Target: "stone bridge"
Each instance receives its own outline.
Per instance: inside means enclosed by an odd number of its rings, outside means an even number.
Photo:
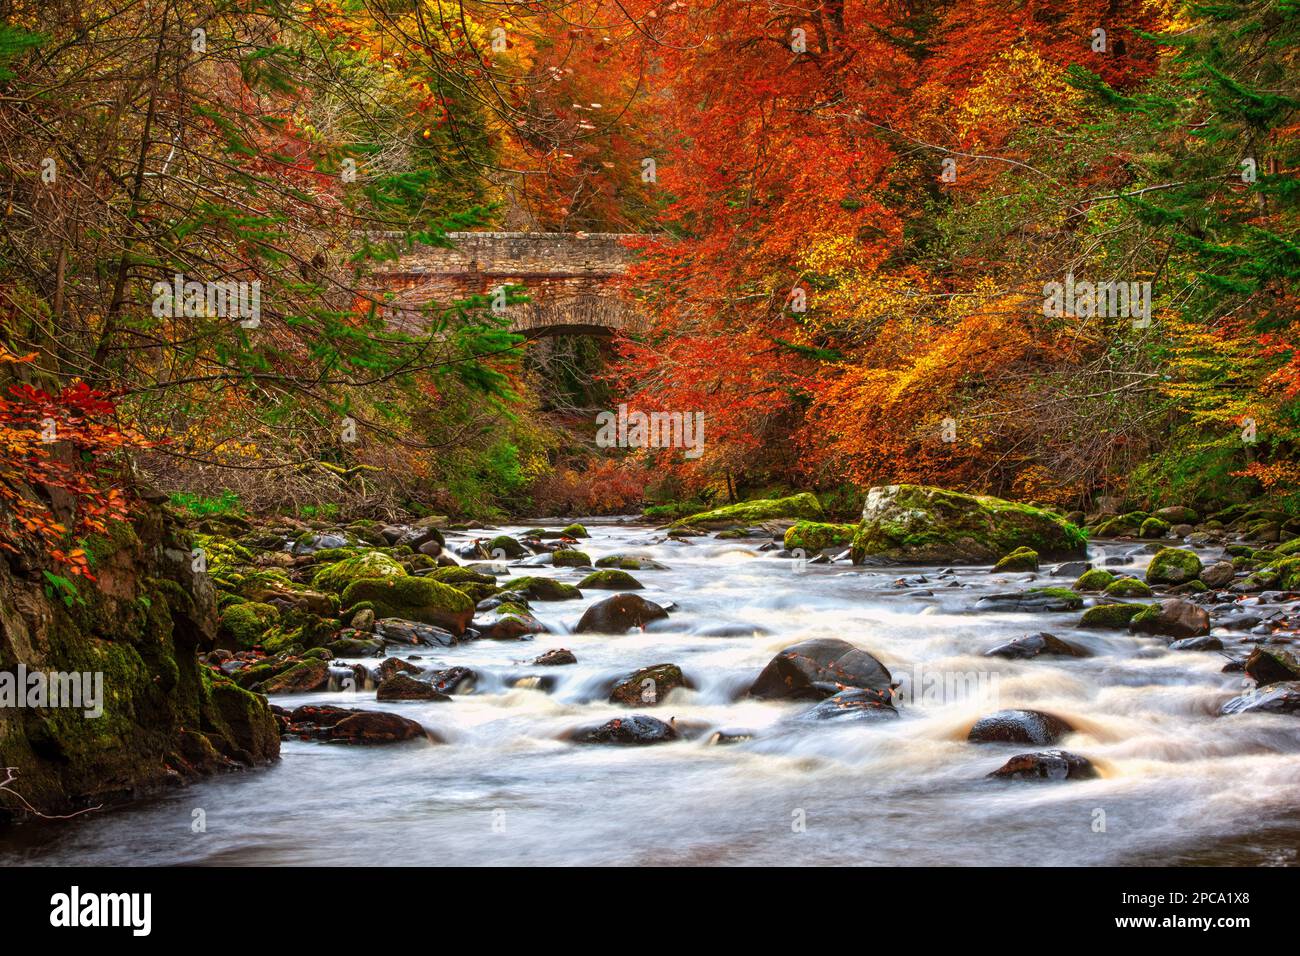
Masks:
[[[610,233],[543,233],[463,232],[447,234],[455,248],[416,246],[394,262],[378,264],[375,274],[381,290],[395,292],[393,325],[415,331],[425,324],[420,309],[430,301],[448,304],[477,293],[489,296],[504,284],[521,285],[530,302],[506,307],[512,330],[531,338],[561,334],[611,335],[643,331],[646,322],[620,293],[619,281],[633,255],[622,243],[631,235]]]

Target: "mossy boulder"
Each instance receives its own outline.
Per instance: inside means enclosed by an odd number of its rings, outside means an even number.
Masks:
[[[395,617],[441,627],[458,636],[463,633],[474,613],[474,601],[463,592],[447,584],[421,577],[402,576],[394,578],[362,579],[349,584],[343,594],[343,605],[350,609],[364,602],[381,618]]]
[[[716,529],[722,527],[754,524],[770,520],[783,519],[820,521],[824,518],[821,505],[811,492],[803,492],[789,497],[741,502],[697,513],[674,521],[672,527],[677,528],[699,528]]]
[[[406,577],[406,572],[402,565],[384,553],[377,551],[370,551],[334,562],[317,571],[312,577],[312,587],[317,590],[341,593],[354,581],[364,579],[380,579]]]
[[[1052,512],[988,496],[977,496],[926,486],[904,484],[870,488],[852,547],[853,562],[860,564],[866,557],[877,556],[896,563],[992,563],[1007,554],[1023,547],[1050,559],[1082,558],[1086,552],[1086,537],[1080,529]]]
[[[1199,518],[1198,511],[1189,507],[1176,505],[1160,508],[1154,512],[1154,516],[1162,519],[1171,524],[1195,524]]]
[[[1109,597],[1129,598],[1136,597],[1151,597],[1153,592],[1147,584],[1137,578],[1129,577],[1123,577],[1115,580],[1105,587],[1104,594]]]
[[[560,549],[552,553],[552,564],[557,567],[590,567],[592,562],[589,555],[584,552],[570,549]]]
[[[854,525],[830,523],[800,520],[786,530],[783,541],[785,549],[789,551],[800,549],[807,553],[818,552],[826,548],[847,545],[851,542],[856,529]]]
[[[1083,592],[1091,592],[1102,591],[1115,580],[1115,574],[1102,568],[1094,568],[1087,571],[1076,580],[1073,586],[1074,589]]]
[[[992,570],[995,572],[1010,572],[1037,571],[1039,566],[1039,557],[1037,552],[1029,548],[1021,547],[1000,558]]]
[[[582,589],[623,590],[638,590],[644,587],[640,582],[627,572],[617,569],[602,569],[589,574],[580,581],[578,587]]]
[[[617,568],[628,571],[649,570],[668,570],[667,566],[651,559],[639,558],[616,554],[603,557],[597,560],[593,566],[600,568]]]
[[[487,544],[488,551],[495,558],[502,556],[508,559],[516,559],[528,556],[529,552],[527,548],[514,538],[507,535],[500,535],[491,539]]]
[[[1162,548],[1152,559],[1146,571],[1146,583],[1151,584],[1180,584],[1197,578],[1202,570],[1202,563],[1195,553],[1187,550],[1174,548]]]
[[[497,589],[497,593],[506,592],[518,592],[531,600],[548,601],[557,601],[582,598],[581,592],[578,587],[549,578],[537,576],[526,576],[509,580]]]
[[[583,525],[579,523],[573,523],[562,529],[562,534],[568,537],[577,539],[584,538],[590,538],[589,534]]]
[[[1169,523],[1157,517],[1152,516],[1144,520],[1140,527],[1139,536],[1145,539],[1157,539],[1162,538],[1168,535],[1171,527]]]
[[[258,644],[263,634],[279,622],[280,616],[279,610],[271,605],[259,602],[244,602],[230,605],[223,610],[220,616],[219,636],[225,645],[231,649],[249,649]]]
[[[1092,529],[1093,536],[1101,538],[1134,536],[1140,533],[1143,522],[1150,516],[1145,512],[1131,512],[1122,515],[1112,516],[1101,520]]]
[[[1127,603],[1097,605],[1086,610],[1079,621],[1079,626],[1086,628],[1124,628],[1134,616],[1144,610],[1146,605]]]

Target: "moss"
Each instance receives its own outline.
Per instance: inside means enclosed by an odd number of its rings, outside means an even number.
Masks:
[[[311,556],[314,562],[318,564],[325,564],[339,561],[366,553],[368,549],[356,547],[324,548],[316,551]]]
[[[520,593],[531,599],[546,601],[555,601],[581,598],[581,591],[575,586],[544,577],[525,576],[508,581],[497,589],[497,593],[508,591]]]
[[[1270,563],[1278,560],[1285,556],[1276,550],[1266,549],[1259,549],[1252,552],[1251,557],[1256,561],[1263,563]]]
[[[990,563],[1019,548],[1029,548],[1046,557],[1078,558],[1084,554],[1087,540],[1082,530],[1052,512],[992,497],[972,495],[919,485],[901,485],[870,489],[853,545],[853,560],[860,563],[867,555],[878,555],[905,563]]]
[[[390,557],[377,551],[371,551],[344,559],[330,564],[316,572],[312,579],[312,587],[318,590],[341,593],[354,581],[365,579],[401,578],[406,576],[406,572],[400,564]]]
[[[111,520],[106,523],[105,531],[101,534],[88,535],[83,541],[82,545],[92,566],[105,560],[125,549],[136,549],[141,543],[133,526],[128,521]]]
[[[1073,586],[1075,590],[1086,592],[1102,591],[1115,580],[1115,574],[1102,568],[1094,568],[1087,571],[1077,579]]]
[[[1037,587],[1026,589],[1024,593],[1029,598],[1050,598],[1065,602],[1069,609],[1075,609],[1082,606],[1082,599],[1072,588],[1060,587]]]
[[[1140,537],[1146,539],[1156,539],[1165,537],[1170,531],[1170,524],[1160,518],[1152,516],[1144,520],[1140,527]]]
[[[655,521],[670,521],[696,514],[702,513],[708,509],[705,502],[698,500],[691,501],[660,504],[646,506],[643,513],[646,518]]]
[[[568,549],[561,549],[552,553],[552,561],[555,567],[580,567],[591,566],[591,558],[585,553],[580,551]]]
[[[1119,603],[1100,605],[1087,609],[1082,616],[1079,623],[1079,627],[1096,628],[1124,628],[1132,618],[1143,610],[1145,606],[1140,604]]]
[[[1290,556],[1300,554],[1300,537],[1285,542],[1276,546],[1272,551],[1281,556]]]
[[[1146,572],[1146,580],[1148,584],[1179,584],[1198,577],[1202,569],[1201,561],[1194,552],[1175,548],[1162,548],[1153,558]]]
[[[491,539],[487,544],[488,551],[495,557],[499,554],[509,559],[513,559],[526,557],[529,553],[528,549],[514,538],[507,535],[500,535]]]
[[[851,525],[800,520],[786,530],[783,543],[786,550],[792,551],[798,549],[808,552],[816,552],[827,548],[849,544],[852,540],[856,527]]]
[[[403,576],[383,579],[363,579],[350,583],[343,593],[343,603],[349,614],[355,612],[361,602],[367,602],[378,617],[394,617],[431,624],[445,628],[457,634],[461,633],[473,614],[474,601],[463,592],[443,583],[420,577]]]
[[[642,589],[643,585],[627,572],[616,569],[606,569],[594,572],[584,577],[578,585],[579,589],[587,588],[609,590],[631,590]]]
[[[996,572],[1037,571],[1039,566],[1039,556],[1037,552],[1027,547],[1021,547],[1011,552],[1000,559],[992,569]]]
[[[440,568],[424,576],[428,579],[459,587],[460,585],[469,583],[495,585],[496,581],[494,576],[464,567],[457,566]]]
[[[424,571],[439,567],[437,560],[425,554],[416,554],[404,559],[401,564],[408,574],[413,574],[419,571]]]
[[[673,522],[673,527],[716,527],[726,525],[747,525],[775,519],[802,519],[817,521],[823,518],[821,505],[812,493],[805,492],[787,498],[747,501],[693,514]]]
[[[1112,517],[1099,522],[1092,530],[1095,537],[1119,537],[1137,535],[1140,531],[1143,523],[1150,516],[1145,512],[1131,512],[1126,514]]]
[[[591,537],[583,525],[578,523],[573,523],[562,529],[562,534],[568,537],[575,538],[586,538]]]
[[[263,634],[280,620],[279,610],[271,605],[258,602],[246,602],[227,607],[220,616],[220,633],[234,648],[249,649],[258,644]]]
[[[1148,597],[1152,596],[1151,588],[1142,581],[1131,577],[1117,578],[1104,589],[1105,596],[1126,598],[1135,597]]]

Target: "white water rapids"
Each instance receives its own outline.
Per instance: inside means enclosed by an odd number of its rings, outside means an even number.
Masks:
[[[805,566],[756,550],[762,540],[672,542],[647,526],[592,522],[582,548],[594,559],[616,553],[657,559],[670,569],[635,571],[647,600],[675,605],[665,627],[618,637],[568,634],[585,607],[615,592],[588,590],[581,601],[533,602],[534,612],[555,631],[526,642],[477,641],[446,649],[390,647],[389,652],[426,668],[465,665],[480,673],[476,689],[447,703],[375,702],[373,690],[273,697],[282,706],[317,703],[395,711],[436,731],[447,743],[357,747],[287,739],[277,766],[207,780],[141,804],[53,826],[22,827],[0,841],[0,863],[432,865],[525,864],[1051,864],[1296,863],[1300,782],[1300,718],[1281,715],[1216,716],[1219,705],[1246,686],[1242,673],[1223,673],[1224,654],[1167,650],[1162,639],[1075,628],[1080,613],[977,613],[972,608],[981,594],[1074,580],[965,568],[942,580],[932,568],[854,568],[845,563]],[[776,652],[814,636],[848,639],[900,675],[978,674],[997,698],[919,699],[903,705],[898,720],[800,721],[811,703],[746,700],[743,692]],[[1060,715],[1078,729],[1056,745],[1093,760],[1101,779],[1047,783],[987,779],[1012,755],[1047,748],[966,742],[965,732],[979,715],[1008,707],[1031,707]],[[647,747],[579,745],[561,739],[566,731],[637,711],[705,731],[688,739]],[[696,689],[675,691],[656,707],[631,712],[606,701],[611,683],[641,666],[676,662]],[[1008,660],[983,656],[995,644],[1043,630],[1090,650],[1091,657]],[[539,668],[526,662],[558,646],[573,650],[578,665]],[[708,743],[713,730],[750,732],[753,740],[721,746]],[[579,581],[584,572],[546,567],[510,571]],[[1139,548],[1113,542],[1092,547],[1093,562]],[[556,680],[551,690],[515,686],[529,674]],[[920,573],[931,583],[898,589],[894,581]],[[202,810],[206,830],[194,833],[195,810]]]

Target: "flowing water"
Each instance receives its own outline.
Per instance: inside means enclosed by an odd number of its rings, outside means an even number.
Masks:
[[[647,599],[673,607],[666,626],[619,637],[569,634],[585,607],[612,592],[588,591],[581,601],[534,602],[535,613],[554,631],[528,642],[480,641],[446,649],[391,648],[424,667],[466,665],[480,674],[476,689],[447,703],[374,703],[374,690],[276,697],[284,707],[310,702],[396,711],[434,729],[447,743],[357,747],[287,740],[277,766],[208,780],[143,804],[54,826],[24,827],[0,846],[0,862],[109,864],[561,864],[1296,864],[1300,719],[1275,715],[1216,716],[1217,707],[1244,687],[1241,673],[1223,673],[1223,654],[1168,651],[1162,639],[1075,628],[1080,613],[975,613],[979,595],[1035,584],[1068,584],[1073,578],[989,573],[988,569],[854,568],[845,562],[802,566],[758,549],[763,540],[667,542],[649,526],[591,522],[583,549],[594,558],[617,552],[659,560],[670,569],[634,572]],[[874,654],[915,690],[897,720],[817,721],[798,719],[810,703],[747,700],[742,693],[772,656],[793,642],[815,637],[843,638]],[[967,743],[966,730],[983,712],[1027,706],[1058,714],[1078,729],[1058,745],[1089,757],[1103,774],[1099,779],[1056,783],[1006,782],[986,778],[1011,756],[1043,747]],[[576,745],[564,733],[629,713],[605,701],[612,683],[640,667],[663,662],[678,663],[694,688],[675,691],[649,712],[689,731],[688,739],[647,747]],[[983,656],[988,647],[1043,629],[1084,647],[1093,656],[1012,661]],[[558,646],[573,650],[578,665],[539,668],[526,662]],[[1134,544],[1093,545],[1093,562],[1135,552]],[[709,743],[715,730],[752,733],[752,739],[727,745]],[[579,581],[578,570],[543,568],[520,571]],[[554,678],[549,690],[527,685],[530,675]],[[1149,556],[1134,555],[1130,568],[1139,571]]]

